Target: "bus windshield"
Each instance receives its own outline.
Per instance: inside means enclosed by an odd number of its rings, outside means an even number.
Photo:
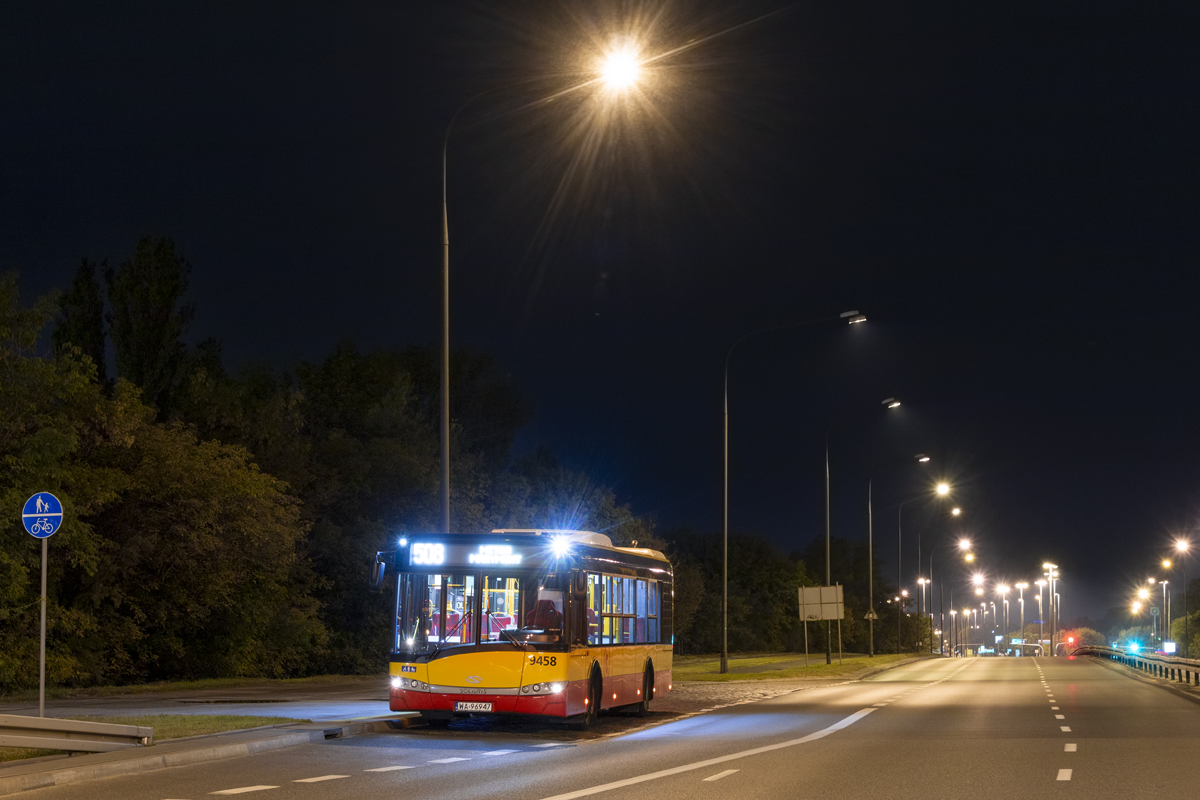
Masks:
[[[508,642],[518,646],[564,642],[566,575],[552,574],[496,575],[400,573],[398,584],[396,650],[429,653],[439,649],[485,643]]]

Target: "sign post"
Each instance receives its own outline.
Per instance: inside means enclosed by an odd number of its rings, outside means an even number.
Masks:
[[[40,622],[39,704],[39,717],[44,717],[45,691],[45,651],[46,635],[48,538],[58,530],[63,520],[63,512],[61,502],[53,495],[46,492],[39,492],[28,499],[22,510],[22,521],[28,533],[42,540]]]

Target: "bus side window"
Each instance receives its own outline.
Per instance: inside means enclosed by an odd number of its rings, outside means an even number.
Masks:
[[[660,584],[656,581],[648,581],[648,643],[660,643],[660,635],[658,615],[658,597]]]
[[[648,622],[647,603],[647,581],[642,579],[637,579],[637,590],[636,607],[637,611],[636,628],[636,643],[647,643],[647,626]]]
[[[601,632],[600,628],[603,614],[604,594],[604,585],[602,576],[590,572],[587,577],[587,601],[585,610],[587,629],[587,641],[589,645],[601,645]]]

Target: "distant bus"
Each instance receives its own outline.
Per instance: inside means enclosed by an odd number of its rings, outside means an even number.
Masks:
[[[665,695],[672,688],[672,567],[663,554],[651,549],[614,547],[607,536],[587,531],[502,529],[489,534],[410,536],[399,539],[397,550],[377,553],[371,584],[382,587],[385,572],[396,571],[394,647],[390,659],[390,708],[394,711],[417,711],[432,725],[444,725],[457,714],[526,714],[555,718],[582,729],[592,725],[601,710],[622,708],[646,715],[651,699]]]

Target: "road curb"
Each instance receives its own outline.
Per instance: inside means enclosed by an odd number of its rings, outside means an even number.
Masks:
[[[71,766],[57,767],[58,761],[20,766],[0,767],[0,796],[16,794],[28,790],[79,783],[96,779],[133,774],[178,766],[191,765],[251,755],[306,744],[409,727],[416,724],[415,719],[403,718],[371,720],[327,727],[316,724],[299,729],[296,725],[286,733],[242,741],[191,747],[155,754],[141,748],[131,751],[123,751],[128,757],[112,759],[110,754],[78,757]],[[3,775],[4,770],[27,769],[21,774]],[[243,732],[235,731],[215,736],[235,736]],[[94,763],[77,763],[88,758],[97,759]],[[171,747],[169,741],[155,747]]]

